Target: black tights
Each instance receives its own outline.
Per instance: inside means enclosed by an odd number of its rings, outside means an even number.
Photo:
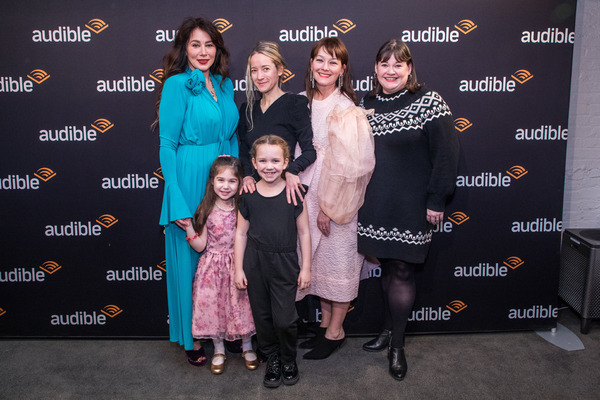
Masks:
[[[381,263],[382,275],[381,279],[385,306],[385,319],[383,328],[392,331],[391,347],[395,347],[400,348],[404,346],[404,334],[407,322],[413,307],[416,292],[415,277],[415,268],[416,264],[406,262],[396,259],[378,259]]]

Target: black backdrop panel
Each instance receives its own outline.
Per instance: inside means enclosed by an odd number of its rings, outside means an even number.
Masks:
[[[0,203],[3,226],[3,255],[0,262],[0,336],[97,337],[166,336],[168,331],[163,233],[158,221],[163,185],[159,167],[157,133],[151,131],[162,57],[169,48],[176,29],[185,16],[204,16],[219,25],[231,54],[231,75],[238,105],[244,101],[246,61],[250,49],[260,39],[279,41],[288,63],[284,90],[301,92],[311,45],[325,35],[341,37],[349,49],[355,88],[361,98],[371,87],[375,53],[383,41],[396,36],[408,42],[420,80],[439,92],[452,108],[462,147],[456,193],[446,210],[445,220],[436,233],[428,261],[418,272],[418,295],[409,326],[410,332],[452,332],[550,328],[556,325],[557,285],[569,95],[576,1],[551,0],[487,2],[475,1],[348,1],[342,2],[250,1],[182,1],[174,5],[161,2],[63,1],[57,4],[38,1],[9,2],[0,16],[0,108]],[[378,268],[366,273],[346,323],[349,334],[365,334],[377,331],[382,318]],[[310,298],[300,306],[307,321],[318,319],[318,301]]]

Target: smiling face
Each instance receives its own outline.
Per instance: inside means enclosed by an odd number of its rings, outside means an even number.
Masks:
[[[405,87],[412,69],[412,65],[410,65],[405,62],[397,61],[393,54],[387,59],[389,60],[377,62],[375,66],[375,73],[376,71],[378,81],[382,87],[383,93],[390,94],[397,92]]]
[[[186,50],[189,66],[192,70],[199,69],[206,74],[215,61],[216,51],[216,47],[211,38],[207,33],[199,28],[195,28],[192,32],[186,46]]]
[[[252,80],[257,89],[263,94],[268,94],[278,87],[280,78],[283,73],[283,66],[277,67],[271,58],[261,53],[255,53],[250,59],[250,72]]]
[[[234,197],[237,192],[239,184],[238,176],[237,178],[232,167],[222,167],[217,175],[213,178],[213,184],[214,190],[218,197],[225,202],[229,200]]]
[[[265,144],[267,143],[259,145],[256,149],[256,156],[252,160],[253,165],[259,175],[266,183],[271,184],[278,183],[282,178],[283,171],[288,165],[288,158],[285,158],[284,152],[281,146],[273,144]]]
[[[339,77],[345,70],[346,66],[334,55],[328,53],[323,46],[318,51],[316,56],[311,60],[310,65],[311,70],[312,70],[315,82],[320,92],[325,92],[334,88]]]

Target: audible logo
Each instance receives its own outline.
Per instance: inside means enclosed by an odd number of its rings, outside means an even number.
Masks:
[[[49,168],[43,167],[34,172],[34,178],[26,174],[24,178],[19,175],[10,175],[0,180],[0,190],[35,190],[39,189],[40,180],[46,182],[56,176],[55,172]]]
[[[159,187],[159,178],[148,174],[140,175],[136,173],[131,173],[123,177],[103,177],[101,185],[102,189],[155,189]]]
[[[371,91],[373,87],[372,85],[373,79],[373,77],[369,75],[369,76],[365,77],[365,79],[359,80],[353,80],[353,87],[355,91],[362,91],[364,92]]]
[[[27,77],[29,80],[22,77],[15,78],[11,77],[0,77],[0,93],[21,93],[25,92],[30,93],[33,91],[33,83],[40,84],[46,81],[50,76],[47,72],[41,69],[35,69],[28,74]]]
[[[501,173],[483,172],[481,174],[474,176],[457,176],[456,185],[458,187],[483,187],[487,188],[494,187],[510,187],[512,181],[511,177],[517,180],[521,178],[529,172],[524,167],[516,165],[508,169],[506,172],[508,176]]]
[[[524,309],[510,309],[508,313],[508,319],[538,319],[553,318],[557,318],[558,314],[558,309],[552,305],[545,306],[541,305],[535,305],[531,307]]]
[[[62,315],[51,315],[50,322],[52,325],[69,326],[69,325],[76,326],[81,325],[85,326],[94,325],[106,325],[106,317],[113,318],[121,313],[123,310],[114,305],[108,305],[101,309],[99,313],[95,311],[91,312],[85,311],[77,311],[72,314]]]
[[[404,30],[401,35],[401,39],[405,42],[421,43],[454,43],[458,42],[460,36],[459,32],[467,34],[477,28],[477,25],[471,20],[466,19],[460,21],[453,26],[458,30],[451,29],[450,27],[429,27],[423,30]]]
[[[467,308],[467,305],[463,302],[459,300],[453,300],[445,307],[455,313],[458,313]]]
[[[514,221],[512,224],[511,231],[515,233],[522,233],[529,232],[533,233],[556,232],[562,232],[562,221],[558,220],[555,218],[550,219],[544,218],[537,218],[532,221]]]
[[[157,268],[161,269],[162,271],[166,272],[166,260],[161,261],[158,265],[157,263]]]
[[[505,260],[502,264],[496,263],[481,262],[473,266],[456,266],[454,270],[454,276],[457,278],[482,278],[505,277],[508,275],[508,268],[515,269],[524,264],[524,261],[519,258],[513,256]]]
[[[153,174],[159,178],[164,181],[164,178],[162,172],[162,168],[159,167],[156,171],[153,172]]]
[[[307,26],[303,29],[290,30],[286,29],[280,30],[279,40],[282,42],[315,42],[325,37],[338,37],[338,31],[345,34],[357,26],[350,19],[342,18],[337,21],[333,25],[333,29],[325,25],[322,29],[316,26]]]
[[[164,69],[155,69],[151,74],[148,75],[153,79],[160,84],[162,81],[164,77]]]
[[[282,79],[282,83],[285,83],[290,80],[295,76],[289,69],[285,68],[283,72]]]
[[[20,283],[41,282],[45,282],[46,274],[50,275],[61,269],[60,265],[54,261],[47,261],[38,267],[42,270],[37,270],[34,268],[15,268],[11,271],[0,271],[0,283]]]
[[[423,307],[417,310],[413,310],[408,320],[411,321],[423,322],[428,321],[449,321],[452,315],[450,311],[441,307]]]
[[[511,74],[512,79],[505,77],[487,77],[481,80],[461,80],[459,84],[459,90],[463,92],[515,92],[516,82],[523,84],[533,78],[533,76],[529,71],[522,69]]]
[[[455,124],[455,128],[460,132],[462,132],[469,128],[473,125],[468,119],[464,118],[458,118],[454,121]]]
[[[109,25],[101,19],[92,19],[85,25],[85,29],[79,26],[72,28],[68,26],[60,26],[56,29],[52,30],[34,30],[32,38],[33,42],[50,42],[61,43],[90,42],[91,38],[91,32],[98,34],[107,28]]]
[[[118,270],[107,270],[106,280],[109,281],[161,281],[163,277],[163,270],[154,268],[151,266],[147,268],[141,267],[132,267],[128,269]]]
[[[565,28],[564,31],[559,28],[548,28],[543,31],[522,31],[521,43],[531,43],[554,44],[560,44],[565,43],[574,44],[575,40],[575,32],[570,32],[568,28]]]
[[[532,129],[524,128],[520,128],[516,130],[515,138],[516,140],[537,141],[548,141],[561,140],[566,141],[568,137],[568,129],[564,128],[560,125],[556,128],[550,125],[543,125],[538,128],[530,128]]]
[[[140,75],[139,79],[133,76],[125,76],[119,79],[113,80],[97,80],[97,91],[101,93],[111,92],[117,92],[121,93],[126,92],[134,93],[141,92],[154,92],[157,79],[153,74],[158,73],[156,69],[151,75],[149,73],[150,79]]]
[[[174,41],[177,31],[176,29],[160,29],[156,30],[156,34],[155,39],[158,42],[170,42]],[[222,33],[229,29],[234,25],[226,19],[222,18],[218,18],[213,21],[213,24],[216,26],[220,33]]]
[[[453,213],[447,218],[451,221],[457,225],[457,226],[462,224],[469,220],[470,218],[468,215],[463,212],[458,211]]]
[[[0,309],[0,316],[2,316],[6,313],[6,309],[5,311],[1,306]]]
[[[96,141],[97,137],[97,132],[104,133],[115,126],[107,119],[103,118],[99,118],[91,124],[92,129],[85,126],[81,127],[73,126],[66,126],[61,129],[44,129],[39,131],[39,140],[43,142],[77,142]]]
[[[90,221],[87,222],[73,221],[65,225],[45,225],[45,235],[48,237],[59,237],[66,236],[64,237],[91,236],[100,236],[102,232],[102,227],[107,228],[108,229],[118,222],[118,219],[108,214],[103,214],[95,221],[99,224],[94,224]]]
[[[438,224],[433,227],[432,232],[435,233],[448,233],[452,232],[453,228],[453,224],[460,225],[470,219],[469,218],[468,215],[462,212],[458,211],[450,215],[448,218],[451,222],[446,221],[442,221]]]
[[[227,20],[223,18],[218,18],[213,21],[213,24],[216,26],[220,33],[222,33],[229,29],[234,25]]]

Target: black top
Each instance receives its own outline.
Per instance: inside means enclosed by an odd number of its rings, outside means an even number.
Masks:
[[[366,191],[364,204],[358,213],[358,247],[360,253],[385,258],[394,258],[415,263],[424,263],[430,244],[433,226],[426,221],[426,210],[444,211],[447,198],[453,193],[457,174],[459,143],[450,109],[438,93],[423,88],[415,93],[404,90],[388,95],[365,96],[360,103],[363,108],[376,110],[374,115],[367,115],[374,134],[376,164],[374,172]]]
[[[244,169],[244,176],[254,175],[250,155],[250,149],[254,141],[262,136],[267,134],[280,136],[287,142],[290,149],[290,162],[286,170],[295,175],[304,170],[316,160],[316,152],[312,142],[313,136],[307,98],[304,96],[286,93],[281,96],[263,113],[260,104],[260,100],[256,101],[253,108],[253,129],[249,131],[249,123],[246,116],[247,103],[243,103],[240,109],[240,117],[238,126],[239,156]],[[302,152],[298,158],[294,160],[294,154],[297,142]]]
[[[296,219],[301,213],[303,209],[303,202],[295,206],[287,202],[285,187],[278,195],[271,197],[266,197],[262,195],[257,191],[242,194],[239,206],[239,210],[241,214],[249,223],[249,229],[247,233],[248,240],[248,244],[262,251],[275,252],[296,252],[297,246],[297,232]],[[303,186],[307,189],[306,185]]]

